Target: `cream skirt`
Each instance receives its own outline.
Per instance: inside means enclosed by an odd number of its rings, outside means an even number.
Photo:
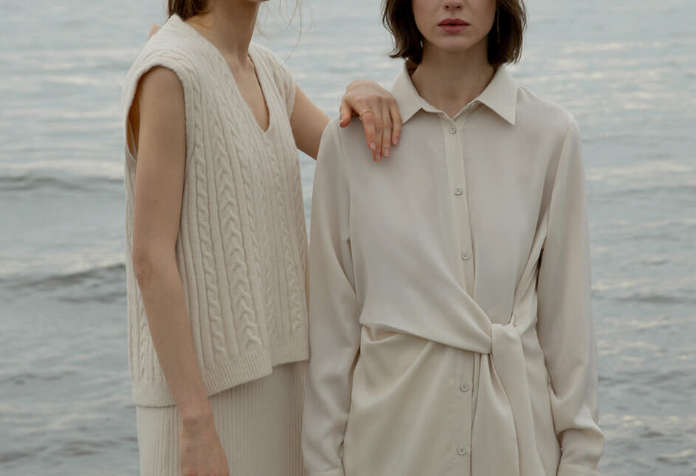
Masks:
[[[209,397],[216,427],[229,464],[230,476],[303,476],[303,466],[300,441],[304,382],[307,361],[303,361],[275,366],[271,375],[248,382],[215,394]],[[136,406],[137,431],[141,476],[177,476],[181,475],[179,455],[179,414],[176,406],[158,407],[146,407]]]

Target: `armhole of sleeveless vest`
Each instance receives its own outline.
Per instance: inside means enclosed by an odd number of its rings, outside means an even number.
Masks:
[[[144,75],[156,67],[164,67],[174,72],[181,83],[184,94],[186,133],[186,155],[189,156],[191,138],[189,132],[191,99],[191,83],[194,79],[191,73],[178,57],[170,54],[159,54],[155,52],[138,61],[137,65],[127,75],[122,105],[125,151],[130,160],[136,161],[137,151],[131,147],[135,137],[130,118],[130,114],[139,85]]]

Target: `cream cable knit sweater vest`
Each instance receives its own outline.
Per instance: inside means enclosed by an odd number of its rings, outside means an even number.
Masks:
[[[186,117],[186,164],[180,227],[176,245],[176,258],[184,289],[186,306],[191,323],[198,360],[209,395],[225,389],[270,374],[274,365],[308,359],[306,271],[307,241],[298,156],[289,122],[294,102],[295,85],[291,77],[270,51],[252,42],[250,51],[270,112],[269,130],[262,131],[238,90],[230,69],[219,51],[193,28],[175,14],[146,45],[128,72],[123,89],[122,106],[127,134],[131,134],[126,120],[139,79],[154,66],[164,66],[175,72],[183,85]],[[134,402],[139,405],[163,406],[175,403],[168,387],[152,343],[142,297],[132,267],[132,241],[136,159],[126,144],[125,173],[126,205],[126,259],[129,337],[129,362]]]

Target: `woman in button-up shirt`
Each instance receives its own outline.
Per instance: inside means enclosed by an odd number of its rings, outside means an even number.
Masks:
[[[316,169],[310,239],[310,354],[303,423],[303,451],[308,476],[595,476],[605,440],[598,425],[596,353],[590,303],[590,258],[583,169],[577,123],[568,112],[517,85],[504,65],[519,58],[525,15],[522,0],[386,0],[383,18],[395,37],[395,55],[407,60],[392,89],[404,121],[402,140],[389,161],[372,162],[357,123],[342,131],[334,121],[324,132]]]

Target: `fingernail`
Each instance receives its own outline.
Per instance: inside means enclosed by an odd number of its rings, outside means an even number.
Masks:
[[[388,148],[386,148],[385,153],[385,157],[390,157],[390,149]]]
[[[376,151],[376,147],[375,143],[370,143],[370,149],[374,152]]]

